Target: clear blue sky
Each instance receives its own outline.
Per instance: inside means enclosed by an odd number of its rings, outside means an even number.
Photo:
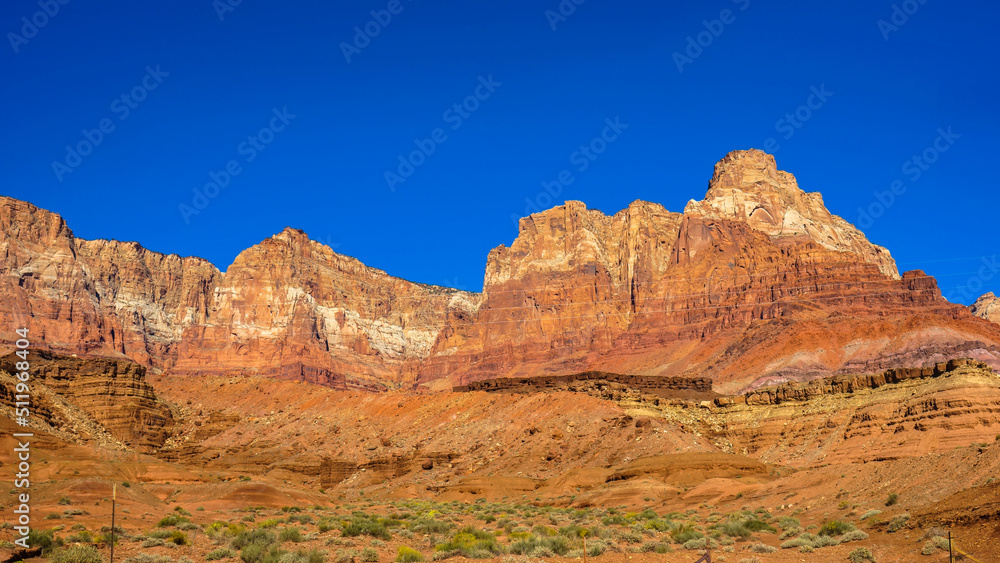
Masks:
[[[656,201],[675,211],[703,196],[715,162],[730,150],[758,147],[774,137],[779,167],[794,173],[806,191],[821,191],[831,211],[862,225],[871,240],[889,247],[903,269],[922,268],[938,276],[947,296],[971,284],[969,294],[1000,290],[1000,272],[980,267],[1000,252],[995,183],[998,146],[997,3],[894,2],[914,13],[897,13],[895,30],[877,22],[893,20],[893,1],[795,2],[732,1],[676,2],[586,0],[564,19],[551,18],[560,1],[424,1],[315,2],[246,0],[219,16],[222,0],[109,3],[53,0],[43,18],[38,0],[6,0],[0,8],[4,116],[0,192],[59,212],[80,237],[136,240],[152,250],[205,257],[224,270],[239,252],[289,225],[389,273],[416,281],[479,290],[488,250],[512,242],[527,197],[552,206],[572,198],[612,214],[636,199]],[[231,162],[238,174],[195,216],[179,209]],[[415,149],[418,138],[434,149],[404,182],[389,186],[384,175]],[[594,161],[573,153],[599,136],[615,117],[628,126]],[[879,217],[862,221],[857,208],[871,206],[898,178],[905,189]],[[574,179],[549,204],[541,183],[554,181],[567,169]],[[66,145],[84,148],[102,123],[108,131],[87,157],[67,156]],[[379,35],[356,42],[348,63],[344,48],[366,24]],[[927,149],[935,162],[924,170],[903,165]],[[386,25],[370,22],[387,7],[397,11]],[[933,148],[941,127],[960,136]],[[833,94],[810,98],[813,87]],[[799,111],[796,125],[780,120]],[[465,101],[473,111],[452,109]]]

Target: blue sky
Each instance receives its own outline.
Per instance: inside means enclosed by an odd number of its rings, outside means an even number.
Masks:
[[[937,276],[946,295],[957,301],[1000,288],[994,166],[998,146],[996,3],[854,1],[817,3],[718,0],[713,2],[505,1],[372,0],[330,3],[212,0],[101,4],[70,0],[7,0],[0,9],[5,42],[0,48],[4,114],[0,192],[63,214],[79,237],[136,240],[152,250],[205,257],[224,270],[237,253],[290,225],[397,277],[480,290],[487,251],[516,237],[514,217],[573,198],[612,214],[637,198],[658,202],[675,211],[703,196],[715,162],[730,150],[766,146],[807,191],[821,191],[830,210],[861,226],[872,241],[889,247],[903,270],[921,268]],[[600,154],[577,152],[618,122]],[[194,192],[214,180],[227,185],[200,202]],[[386,180],[419,147],[403,181]],[[558,180],[573,178],[551,199],[541,185]]]

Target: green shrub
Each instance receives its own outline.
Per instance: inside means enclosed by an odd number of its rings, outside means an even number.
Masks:
[[[283,542],[302,542],[302,536],[300,530],[296,527],[290,526],[284,528],[281,532],[279,536],[279,540]]]
[[[735,538],[746,539],[752,536],[753,532],[741,521],[730,521],[719,524],[715,527],[728,537]]]
[[[231,542],[231,546],[235,549],[240,550],[250,545],[256,544],[261,545],[270,545],[276,542],[275,534],[267,530],[262,529],[244,530],[238,532]]]
[[[683,548],[689,550],[700,550],[708,548],[717,548],[718,544],[716,541],[710,538],[702,537],[689,540],[683,543]]]
[[[841,542],[845,543],[853,541],[863,541],[868,539],[869,535],[861,530],[853,530],[844,534],[841,538]]]
[[[260,543],[252,543],[243,548],[240,552],[240,557],[244,563],[279,563],[279,559],[287,553],[279,548],[277,545],[268,545]]]
[[[910,517],[909,513],[905,513],[894,517],[890,522],[887,529],[888,533],[893,533],[898,531],[904,527],[907,523]]]
[[[882,512],[881,510],[873,509],[865,512],[860,518],[861,520],[865,520],[871,517],[881,514]]]
[[[896,493],[890,493],[887,498],[886,503],[885,501],[885,506],[890,506],[895,505],[898,501],[898,496],[900,496]]]
[[[848,522],[834,520],[823,524],[820,528],[818,535],[823,536],[839,536],[848,532],[855,530],[855,526]]]
[[[70,505],[71,503],[71,499],[67,496],[63,496],[58,500],[58,504],[61,505]]]
[[[587,542],[587,546],[586,553],[591,556],[596,557],[602,554],[606,551],[608,547],[607,543],[599,539],[595,539]]]
[[[848,558],[851,563],[863,563],[867,562],[871,563],[875,563],[875,558],[869,549],[862,547],[858,547],[849,554]]]
[[[183,516],[179,515],[170,515],[163,518],[158,522],[157,527],[167,527],[176,526],[181,523],[189,522],[189,519]]]
[[[800,528],[801,524],[799,520],[793,517],[783,516],[778,521],[779,526],[783,529],[787,529]]]
[[[311,515],[302,513],[304,514],[292,514],[287,518],[287,522],[290,523],[298,522],[304,524],[309,524],[313,522],[313,518]]]
[[[643,540],[643,536],[636,532],[625,530],[626,531],[621,531],[615,534],[615,538],[626,543],[635,544],[641,543]]]
[[[50,563],[104,563],[104,560],[100,552],[94,546],[73,546],[66,549],[59,550],[52,553],[49,559]]]
[[[176,545],[188,545],[188,540],[187,535],[180,531],[176,530],[170,534],[170,535],[166,540]]]
[[[300,550],[293,553],[284,553],[276,563],[324,563],[326,559],[325,555],[321,552],[315,549],[308,550],[310,551]]]
[[[580,538],[583,537],[592,537],[595,535],[593,530],[576,524],[570,524],[572,525],[561,527],[558,531],[559,535],[566,537]]]
[[[682,524],[670,532],[670,536],[676,543],[683,544],[695,539],[701,538],[705,535],[698,531],[690,524]]]
[[[228,558],[235,557],[237,554],[228,548],[219,548],[214,550],[213,550],[206,554],[205,559],[211,561]]]
[[[605,517],[601,520],[603,525],[607,526],[616,525],[622,525],[627,523],[626,519],[620,515],[613,515]]]
[[[801,538],[798,538],[786,541],[780,544],[781,549],[788,549],[805,546],[811,546],[811,542],[807,539],[799,537]]]
[[[91,532],[84,529],[80,529],[77,533],[66,538],[67,543],[91,543],[93,540],[93,535]]]
[[[435,546],[435,552],[457,552],[471,558],[484,553],[489,557],[500,552],[500,547],[496,541],[496,537],[491,533],[471,527],[465,527],[460,530],[448,541]]]
[[[60,539],[55,537],[53,531],[49,530],[38,530],[33,528],[29,530],[27,542],[30,547],[41,548],[43,554],[47,554],[55,548],[60,547],[62,543]]]
[[[746,528],[753,532],[761,532],[776,533],[776,529],[765,521],[755,518],[751,518],[743,522]]]
[[[749,546],[749,551],[756,553],[772,553],[777,551],[778,549],[772,546],[760,543],[756,543]]]
[[[656,518],[647,520],[643,524],[643,528],[649,530],[654,530],[660,532],[664,532],[669,531],[672,527],[671,521],[663,519]]]
[[[398,555],[395,561],[402,563],[410,563],[423,561],[423,555],[418,551],[412,548],[405,546],[400,546],[398,549]]]
[[[510,553],[520,555],[529,555],[539,557],[534,553],[543,551],[562,556],[565,556],[570,550],[570,543],[565,537],[561,536],[536,537],[528,533],[528,537],[519,539],[511,544],[509,548]]]
[[[348,537],[354,537],[362,535],[366,535],[384,540],[390,540],[392,536],[390,528],[402,526],[402,521],[389,518],[380,518],[361,513],[355,513],[350,520],[342,521],[341,526],[342,535]],[[439,533],[430,530],[446,530],[451,528],[450,524],[431,520],[434,524],[420,528],[425,533]]]
[[[365,548],[361,554],[361,561],[368,563],[375,563],[379,560],[377,551],[372,548]]]

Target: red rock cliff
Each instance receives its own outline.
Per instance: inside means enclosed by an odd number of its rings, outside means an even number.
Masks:
[[[804,380],[833,373],[930,364],[965,355],[1000,367],[1000,327],[942,299],[934,280],[918,271],[899,275],[888,251],[867,241],[861,232],[826,209],[819,194],[802,192],[792,175],[778,170],[772,156],[752,150],[730,153],[716,165],[705,199],[689,203],[682,214],[639,200],[611,217],[575,201],[523,219],[516,240],[489,253],[482,294],[406,282],[337,253],[291,228],[243,252],[225,273],[201,259],[153,253],[134,243],[77,240],[59,216],[7,197],[0,200],[0,289],[8,305],[0,311],[0,338],[13,342],[12,327],[28,321],[36,341],[57,350],[96,355],[127,356],[144,365],[180,374],[249,373],[369,389],[419,385],[442,388],[493,378],[567,374],[591,370],[648,375],[712,377],[718,391],[733,393],[769,382]]]

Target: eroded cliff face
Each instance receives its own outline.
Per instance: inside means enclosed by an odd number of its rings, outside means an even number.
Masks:
[[[146,369],[132,361],[107,358],[83,358],[58,355],[46,352],[33,351],[29,356],[31,366],[29,383],[31,402],[31,415],[27,418],[31,428],[53,432],[78,442],[90,442],[112,449],[133,449],[144,452],[154,451],[164,445],[174,423],[173,416],[166,404],[159,400],[145,378]],[[14,404],[16,365],[22,360],[13,353],[0,357],[0,394],[6,407]]]
[[[731,152],[716,165],[705,200],[690,202],[682,214],[639,200],[611,217],[575,201],[522,219],[516,240],[489,253],[482,294],[406,282],[337,253],[290,228],[243,252],[224,273],[203,260],[153,253],[134,243],[77,240],[59,216],[7,197],[0,202],[0,289],[10,305],[0,312],[1,332],[28,321],[38,344],[73,353],[126,356],[144,365],[178,374],[255,374],[370,390],[418,386],[446,388],[491,378],[560,375],[594,370],[645,375],[711,377],[718,392],[733,393],[762,385],[844,372],[871,372],[893,367],[928,365],[963,355],[1000,367],[1000,328],[943,299],[933,279],[918,271],[899,274],[888,251],[867,241],[862,233],[826,209],[819,194],[805,192],[762,151]],[[7,343],[16,339],[12,332],[1,333]]]
[[[981,296],[974,304],[970,306],[970,311],[977,316],[986,319],[995,323],[1000,323],[1000,298],[996,297],[991,291]]]
[[[959,356],[972,356],[1000,367],[1000,333],[942,299],[934,279],[917,270],[900,276],[888,251],[867,241],[861,232],[826,209],[819,194],[803,192],[789,173],[778,171],[772,156],[754,150],[733,152],[717,164],[704,201],[689,203],[682,215],[639,201],[610,218],[575,201],[523,219],[515,242],[490,253],[477,322],[450,330],[420,367],[421,382],[433,386],[442,373],[458,385],[486,378],[565,374],[590,369],[654,375],[709,376],[719,391],[732,393],[762,385],[849,371],[870,371],[908,365],[925,365]]]
[[[336,387],[384,389],[415,379],[406,373],[406,361],[426,357],[440,330],[451,318],[461,319],[475,312],[479,296],[465,292],[413,283],[389,276],[307,238],[300,230],[288,229],[243,252],[224,274],[206,260],[155,253],[135,243],[76,239],[60,216],[17,200],[1,198],[0,211],[0,290],[5,298],[0,311],[3,342],[16,342],[15,328],[29,327],[32,345],[60,352],[133,359],[143,365],[180,374],[215,373],[252,374],[304,380]]]
[[[206,323],[192,323],[183,329],[175,372],[194,373],[253,373],[307,381],[338,387],[352,387],[379,390],[413,381],[406,361],[421,361],[428,353],[448,320],[466,318],[475,313],[479,296],[462,291],[413,283],[393,277],[309,239],[302,231],[288,229],[240,254],[212,290],[211,315]]]

